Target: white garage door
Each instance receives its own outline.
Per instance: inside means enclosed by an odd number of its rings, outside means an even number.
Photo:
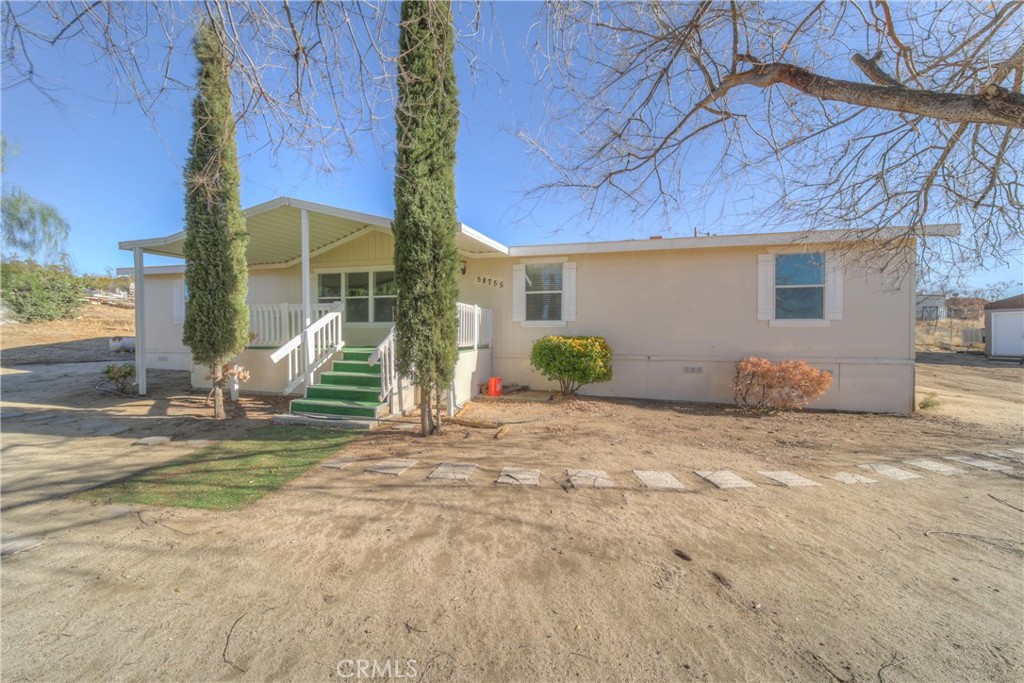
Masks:
[[[1009,311],[1001,312],[993,311],[991,315],[992,331],[992,356],[1024,356],[1024,311]]]

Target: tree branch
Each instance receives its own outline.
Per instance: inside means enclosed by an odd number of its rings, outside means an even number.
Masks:
[[[710,100],[718,100],[729,90],[740,85],[750,85],[762,88],[782,84],[819,99],[844,102],[850,104],[913,114],[959,123],[991,124],[1014,128],[1024,128],[1024,96],[994,85],[986,86],[981,95],[972,95],[927,91],[901,87],[865,84],[822,76],[796,66],[784,63],[757,64],[747,71],[726,76]]]

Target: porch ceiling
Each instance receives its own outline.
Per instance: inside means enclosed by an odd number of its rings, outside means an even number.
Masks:
[[[289,266],[301,261],[301,211],[307,210],[309,217],[310,252],[313,256],[374,231],[391,232],[391,219],[288,198],[281,198],[244,210],[245,218],[250,237],[247,259],[250,266]],[[463,255],[508,254],[508,248],[460,223],[456,239],[458,248]],[[185,231],[161,238],[121,242],[119,246],[123,249],[141,248],[147,253],[184,259]]]

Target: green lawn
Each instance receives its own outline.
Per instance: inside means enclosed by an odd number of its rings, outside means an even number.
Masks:
[[[304,473],[323,460],[333,455],[358,436],[354,433],[307,427],[273,426],[254,430],[248,439],[222,442],[205,448],[188,456],[148,468],[124,478],[75,495],[75,499],[114,503],[229,510],[239,509],[277,489]]]

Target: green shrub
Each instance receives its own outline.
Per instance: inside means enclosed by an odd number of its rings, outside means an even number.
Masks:
[[[106,367],[103,373],[106,379],[112,382],[119,393],[125,393],[130,385],[134,380],[136,375],[135,366],[129,362],[124,364],[111,364]]]
[[[568,336],[547,336],[536,341],[532,348],[530,362],[547,379],[559,382],[562,393],[567,395],[574,394],[578,389],[587,384],[612,380],[612,350],[603,337]]]
[[[16,317],[23,321],[66,319],[76,317],[84,291],[81,281],[68,267],[57,265],[42,265],[30,260],[26,261],[14,260],[0,263],[0,296]]]

